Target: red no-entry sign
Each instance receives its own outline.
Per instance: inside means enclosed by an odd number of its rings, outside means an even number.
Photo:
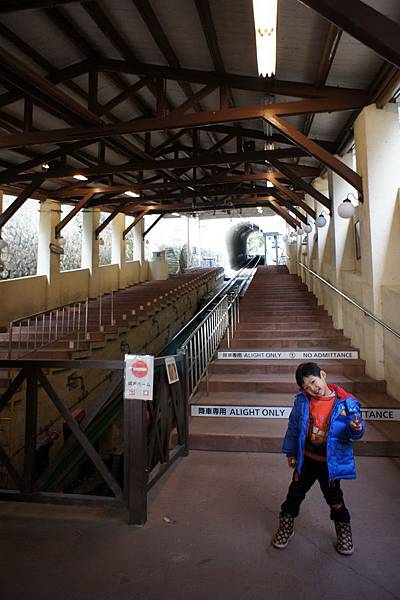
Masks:
[[[132,372],[135,377],[142,378],[147,376],[148,372],[148,367],[147,363],[143,360],[137,360],[133,363],[132,368]]]
[[[124,382],[124,398],[151,401],[153,397],[154,367],[154,357],[150,355],[125,355]]]

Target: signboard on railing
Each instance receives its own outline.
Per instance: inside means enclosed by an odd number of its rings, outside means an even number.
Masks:
[[[147,401],[153,400],[154,363],[154,356],[148,355],[125,355],[124,382],[124,399],[135,399]]]

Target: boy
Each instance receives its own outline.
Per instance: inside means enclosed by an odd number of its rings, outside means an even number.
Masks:
[[[294,518],[298,516],[301,503],[317,479],[324,497],[331,509],[330,517],[335,523],[337,538],[336,550],[341,554],[348,555],[354,552],[350,522],[350,515],[344,503],[343,495],[340,485],[340,479],[355,479],[356,475],[352,445],[352,441],[360,439],[364,433],[365,425],[361,418],[360,406],[357,400],[341,388],[326,382],[326,373],[315,363],[301,363],[296,370],[296,381],[301,389],[297,394],[289,419],[288,429],[284,441],[282,451],[287,455],[289,467],[294,469],[293,479],[289,487],[287,497],[281,508],[279,527],[272,540],[272,545],[277,548],[285,548],[293,534]]]

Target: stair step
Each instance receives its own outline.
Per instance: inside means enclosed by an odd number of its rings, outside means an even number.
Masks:
[[[208,381],[209,390],[213,392],[231,392],[236,391],[240,392],[272,393],[278,391],[282,393],[289,392],[293,394],[297,392],[298,388],[293,376],[289,376],[285,373],[249,373],[245,375],[235,371],[234,373],[224,374],[209,374]],[[341,374],[335,374],[334,381],[337,385],[342,386],[349,392],[356,394],[358,392],[372,390],[386,392],[386,385],[385,381],[372,379],[365,375],[361,374],[351,378]],[[206,382],[202,381],[199,387],[201,391],[205,391]]]

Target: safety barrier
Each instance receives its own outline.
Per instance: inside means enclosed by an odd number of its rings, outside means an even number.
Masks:
[[[0,442],[0,460],[7,470],[13,483],[12,489],[0,489],[0,499],[71,504],[100,504],[118,503],[126,506],[129,514],[128,520],[130,524],[143,525],[147,518],[147,492],[178,457],[188,453],[187,407],[186,386],[184,365],[185,357],[180,353],[175,358],[180,380],[169,385],[164,358],[155,358],[154,389],[153,401],[123,400],[123,377],[124,361],[0,360],[0,368],[19,371],[0,398],[0,413],[22,386],[24,386],[26,410],[23,455],[20,467]],[[56,391],[45,371],[54,369],[102,369],[110,372],[109,384],[79,424],[64,401]],[[50,401],[64,420],[72,434],[44,466],[38,453],[38,420],[39,394],[41,407],[45,398]],[[100,455],[95,446],[110,424],[122,414],[124,423],[123,446],[123,476],[116,476]],[[66,493],[67,483],[78,476],[80,467],[89,459],[113,496]]]

